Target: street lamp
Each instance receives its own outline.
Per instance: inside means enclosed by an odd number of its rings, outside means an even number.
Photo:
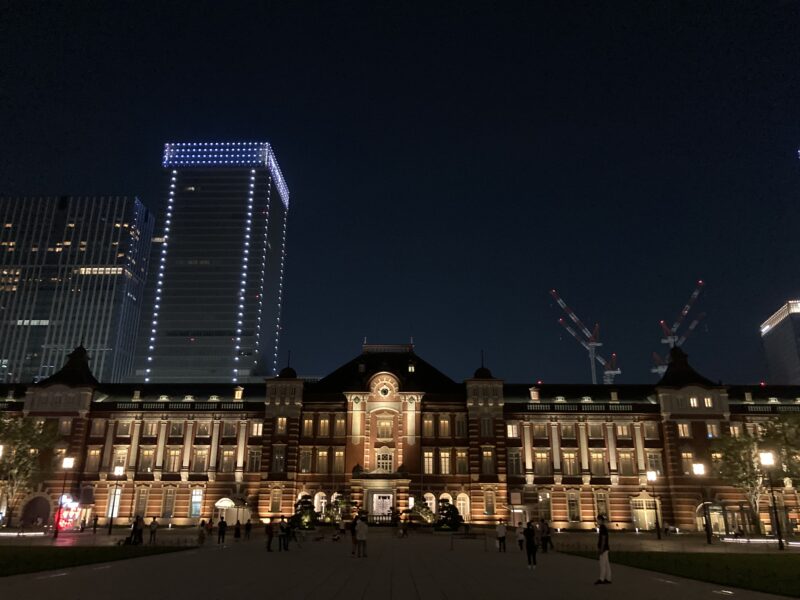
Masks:
[[[111,535],[112,533],[114,514],[119,505],[119,498],[117,492],[119,485],[119,480],[118,478],[122,476],[124,472],[124,466],[118,465],[113,468],[113,475],[117,478],[115,482],[114,493],[109,504],[109,519],[108,534]]]
[[[655,509],[655,527],[658,539],[661,540],[661,532],[659,520],[658,499],[655,490],[655,483],[657,479],[658,473],[654,470],[650,470],[646,472],[647,479],[650,483],[652,487],[652,494],[654,499]]]
[[[59,503],[55,525],[53,533],[53,538],[56,539],[59,533],[60,524],[63,508],[63,504],[66,487],[67,472],[73,468],[75,459],[71,457],[64,457],[62,461],[62,467],[64,474],[61,493],[59,497]]]
[[[759,457],[762,468],[766,473],[769,484],[777,537],[779,550],[784,550],[784,543],[782,537],[781,523],[778,512],[772,477],[772,468],[775,464],[775,456],[771,451],[759,452]]]
[[[712,531],[711,527],[709,506],[710,502],[706,499],[704,491],[703,500],[704,528],[706,533],[707,544],[712,544]],[[702,463],[693,463],[692,468],[694,476],[705,476],[705,465]]]

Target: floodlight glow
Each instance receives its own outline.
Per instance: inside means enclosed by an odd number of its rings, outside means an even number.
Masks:
[[[767,451],[765,452],[760,452],[759,457],[762,467],[769,467],[774,466],[775,462],[775,458],[772,452]]]
[[[655,482],[657,479],[657,473],[656,471],[650,470],[651,471],[647,471],[647,480],[651,482]]]
[[[692,467],[693,467],[693,474],[699,476],[705,475],[705,465],[701,463],[694,463]]]

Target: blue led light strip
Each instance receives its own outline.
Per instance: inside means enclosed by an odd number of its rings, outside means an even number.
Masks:
[[[277,160],[270,144],[266,142],[207,142],[203,143],[166,143],[162,163],[164,167],[174,168],[183,167],[244,167],[265,166],[269,169],[273,182],[277,189],[286,208],[289,208],[289,190],[278,164]]]

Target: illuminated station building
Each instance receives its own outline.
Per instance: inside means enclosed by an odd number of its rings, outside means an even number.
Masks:
[[[57,421],[61,439],[56,445],[52,478],[33,493],[18,500],[16,514],[26,522],[53,519],[62,487],[66,485],[66,527],[98,514],[101,526],[111,514],[123,524],[136,515],[189,527],[206,518],[259,522],[291,513],[298,498],[308,494],[324,518],[349,517],[354,506],[367,512],[373,522],[385,521],[390,510],[410,510],[422,519],[436,511],[440,500],[449,500],[470,524],[489,524],[545,518],[557,529],[588,530],[605,514],[614,530],[653,529],[657,512],[662,526],[692,531],[704,528],[706,511],[714,533],[733,532],[748,525],[743,493],[713,479],[711,440],[722,435],[744,435],[772,416],[797,409],[800,388],[716,385],[693,370],[681,349],[673,349],[668,369],[656,385],[600,385],[508,384],[482,366],[467,381],[455,382],[404,345],[364,345],[361,354],[320,380],[303,380],[289,367],[259,384],[98,384],[90,372],[87,353],[78,347],[62,370],[36,385],[5,388],[4,417],[23,415]],[[796,530],[799,497],[792,481],[782,481],[775,491],[786,532]],[[761,518],[770,531],[769,496],[761,497]],[[76,458],[74,468],[65,473],[60,467],[64,456]]]

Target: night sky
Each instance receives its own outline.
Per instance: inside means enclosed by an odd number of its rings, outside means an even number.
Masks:
[[[403,343],[413,336],[419,354],[456,379],[468,378],[479,364],[481,348],[494,375],[510,381],[583,382],[590,378],[586,353],[557,324],[560,313],[547,291],[556,287],[589,326],[600,322],[604,353],[617,352],[623,373],[618,383],[652,383],[651,353],[664,350],[657,321],[674,318],[700,278],[708,282],[697,308],[709,315],[685,346],[695,367],[714,381],[757,382],[767,375],[757,327],[788,298],[800,297],[797,256],[800,188],[800,5],[796,2],[638,2],[440,3],[176,2],[0,2],[0,194],[136,194],[156,208],[164,197],[160,160],[164,141],[271,141],[291,191],[282,353],[302,375],[322,376],[360,351],[361,341]]]

